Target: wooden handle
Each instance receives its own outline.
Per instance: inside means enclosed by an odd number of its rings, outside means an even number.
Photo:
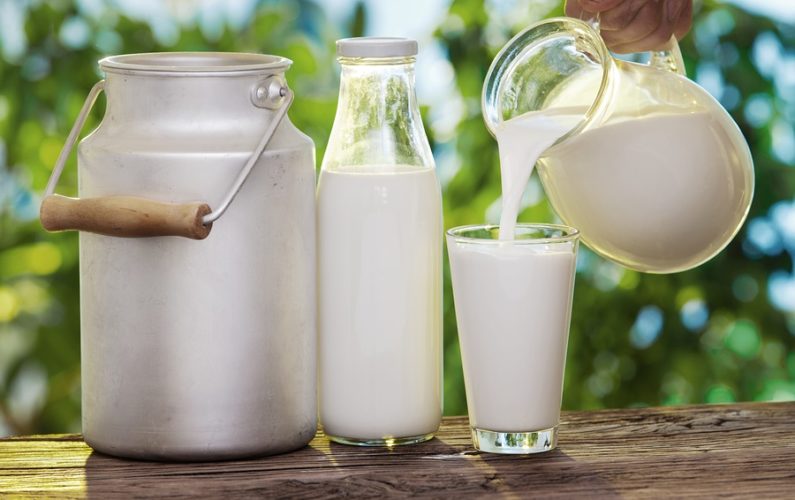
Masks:
[[[56,194],[45,197],[41,205],[40,214],[41,223],[47,231],[80,230],[110,236],[127,237],[179,236],[199,240],[207,238],[213,224],[203,225],[202,217],[212,211],[207,204],[198,202],[181,204],[164,203],[142,198],[123,196],[115,196],[79,199],[66,197]]]

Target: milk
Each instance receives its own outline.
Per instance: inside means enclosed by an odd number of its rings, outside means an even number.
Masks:
[[[486,245],[456,242],[448,237],[448,245],[470,423],[471,427],[499,432],[527,432],[553,428],[559,419],[575,265],[574,242],[557,243],[546,249],[543,245],[512,243]]]
[[[501,169],[502,209],[500,221],[500,239],[507,240],[513,239],[514,229],[521,206],[523,194],[538,158],[563,135],[576,126],[582,117],[568,108],[553,112],[539,112],[529,113],[501,123],[494,132],[498,143]]]
[[[321,171],[318,190],[319,316],[319,359],[320,415],[326,434],[363,441],[427,435],[436,431],[440,422],[442,401],[441,241],[442,229],[440,188],[433,170],[406,166],[394,166],[395,172],[379,173],[379,167]]]
[[[740,164],[742,159],[727,144],[744,140],[734,124],[720,123],[730,118],[701,111],[676,114],[659,110],[647,110],[644,117],[616,120],[576,136],[545,154],[538,163],[540,177],[556,211],[566,223],[581,230],[584,242],[598,253],[640,270],[650,272],[672,272],[690,268],[710,258],[728,243],[743,221],[752,192],[752,181],[744,177],[753,174]]]
[[[742,160],[726,148],[726,144],[744,140],[728,118],[705,111],[673,113],[671,108],[645,109],[632,116],[614,116],[607,122],[575,135],[558,145],[551,146],[578,123],[586,109],[564,109],[556,111],[530,112],[502,123],[495,133],[499,145],[502,177],[503,207],[500,222],[502,239],[510,239],[520,207],[522,195],[534,166],[537,162],[540,178],[556,212],[566,223],[579,229],[586,244],[598,253],[635,269],[650,272],[674,272],[698,265],[719,251],[731,238],[743,220],[750,196],[748,170],[741,166]]]

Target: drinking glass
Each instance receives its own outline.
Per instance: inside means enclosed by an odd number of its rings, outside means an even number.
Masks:
[[[513,240],[499,240],[499,225],[475,225],[458,227],[446,231],[471,433],[475,448],[486,452],[516,454],[544,452],[556,448],[568,334],[570,322],[579,234],[575,228],[550,224],[517,224]]]

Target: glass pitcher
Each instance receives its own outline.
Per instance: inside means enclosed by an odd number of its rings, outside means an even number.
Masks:
[[[545,150],[537,163],[540,179],[555,211],[566,224],[579,228],[584,242],[597,253],[629,268],[652,273],[671,273],[693,268],[712,258],[729,243],[744,221],[752,199],[754,178],[752,157],[741,131],[720,104],[700,86],[685,77],[681,55],[673,37],[666,51],[652,52],[648,65],[613,59],[595,27],[578,19],[554,18],[535,24],[514,37],[495,58],[487,74],[482,99],[484,120],[492,134],[508,120],[533,113],[568,116],[571,129]]]

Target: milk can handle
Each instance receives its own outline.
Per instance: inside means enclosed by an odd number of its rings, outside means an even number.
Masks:
[[[40,210],[40,217],[43,227],[49,231],[78,230],[111,236],[126,237],[179,236],[200,240],[208,237],[213,222],[223,215],[243,185],[292,103],[294,95],[284,81],[277,77],[269,77],[258,84],[252,92],[252,101],[258,106],[277,110],[260,141],[235,179],[218,209],[213,212],[206,203],[198,202],[176,204],[129,196],[112,196],[80,199],[64,197],[54,192],[67,160],[78,138],[80,132],[95,101],[104,88],[104,80],[97,82],[89,93],[59,155],[46,188]]]

